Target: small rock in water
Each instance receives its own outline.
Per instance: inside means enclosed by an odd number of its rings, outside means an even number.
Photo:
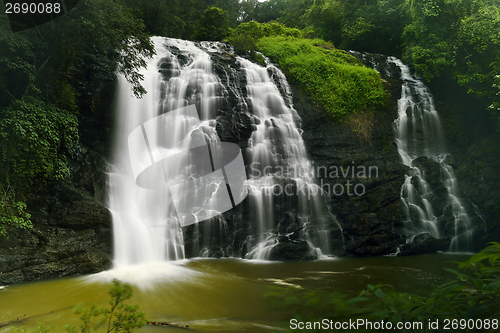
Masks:
[[[422,233],[414,237],[413,242],[401,246],[401,252],[397,254],[400,256],[414,255],[434,253],[438,251],[445,251],[449,249],[451,241],[452,240],[448,237],[437,239],[428,233]]]

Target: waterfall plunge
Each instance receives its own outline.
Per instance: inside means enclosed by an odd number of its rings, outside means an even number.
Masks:
[[[296,230],[304,229],[303,236],[309,244],[311,253],[317,255],[328,253],[328,228],[320,217],[320,212],[327,210],[320,190],[314,182],[310,162],[307,158],[300,131],[294,122],[298,118],[291,104],[291,94],[283,73],[270,64],[266,69],[241,58],[237,58],[240,69],[245,75],[247,96],[241,92],[243,88],[228,80],[227,86],[222,85],[219,77],[213,73],[213,66],[209,53],[218,50],[217,43],[202,43],[198,46],[188,41],[155,37],[156,56],[148,62],[148,68],[142,71],[144,78],[143,84],[148,92],[141,100],[132,97],[131,88],[124,78],[120,78],[117,99],[117,117],[114,154],[109,179],[109,207],[113,217],[115,266],[120,267],[141,263],[176,260],[185,258],[183,232],[168,185],[155,189],[148,189],[137,186],[134,179],[129,153],[134,150],[134,140],[128,141],[132,131],[151,119],[189,105],[195,105],[202,122],[195,122],[181,115],[169,119],[172,130],[157,128],[149,138],[153,153],[150,160],[161,158],[162,154],[170,154],[175,147],[188,147],[195,133],[200,133],[210,147],[219,147],[221,143],[216,131],[218,110],[224,106],[224,97],[230,89],[242,105],[247,105],[255,124],[246,155],[247,163],[253,163],[262,173],[250,173],[247,184],[250,215],[254,219],[245,243],[249,251],[240,254],[252,259],[268,259],[270,249],[278,244],[275,203],[288,198],[274,196],[273,191],[280,181],[292,182],[295,188],[306,188],[295,195],[299,207],[296,219],[292,224]],[[194,224],[194,231],[198,230],[200,223],[207,223],[202,233],[205,241],[212,239],[211,226],[215,225],[219,234],[229,238],[226,222],[221,214],[206,222],[202,222],[213,215],[197,217],[200,222]],[[168,172],[179,180],[196,179],[200,172],[192,164],[175,162],[168,165]],[[143,180],[151,185],[160,182],[163,176],[149,173]],[[203,242],[197,242],[195,255],[203,255],[210,252]],[[285,227],[281,236],[292,234],[294,230]],[[223,256],[234,256],[238,251],[223,252]],[[225,73],[232,77],[238,77],[238,73]],[[135,159],[139,154],[133,156],[132,164],[139,163]],[[301,170],[295,173],[288,170]],[[217,201],[215,197],[209,200]]]

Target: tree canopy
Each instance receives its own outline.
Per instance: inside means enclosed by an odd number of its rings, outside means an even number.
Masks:
[[[200,18],[196,24],[196,29],[192,39],[198,40],[207,41],[221,41],[228,36],[229,32],[229,20],[226,11],[216,7],[210,7],[204,11]]]

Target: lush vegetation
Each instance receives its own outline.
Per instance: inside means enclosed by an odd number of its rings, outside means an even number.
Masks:
[[[263,56],[256,52],[257,46],[257,41],[264,37],[280,36],[295,37],[297,38],[302,36],[301,31],[295,28],[289,28],[277,22],[261,23],[254,21],[239,24],[236,29],[231,30],[230,35],[227,39],[233,47],[236,53],[241,55],[246,54],[250,56],[250,58],[264,66],[265,66],[265,60]]]
[[[496,332],[500,326],[500,243],[492,243],[489,247],[476,254],[466,261],[458,263],[458,270],[450,270],[456,277],[447,283],[437,286],[430,292],[424,291],[420,294],[399,292],[389,285],[368,285],[366,290],[357,297],[351,298],[345,295],[328,293],[323,293],[319,290],[307,291],[292,289],[280,290],[269,295],[277,302],[285,302],[295,313],[296,320],[307,322],[321,321],[321,318],[328,318],[337,321],[363,319],[373,322],[391,322],[395,328],[398,322],[423,322],[423,329],[405,329],[395,330],[400,332],[461,331],[467,332],[486,331]],[[437,319],[439,323],[439,329],[428,326],[430,322],[435,323]],[[444,328],[445,322],[449,323],[448,329]]]
[[[7,236],[7,225],[16,226],[25,229],[29,229],[33,227],[30,219],[32,215],[26,212],[26,203],[22,201],[16,201],[14,192],[10,186],[5,189],[0,189],[2,196],[0,200],[0,236]]]
[[[113,285],[108,292],[110,296],[109,307],[100,308],[96,303],[92,304],[89,308],[85,308],[82,304],[77,305],[74,312],[81,315],[80,319],[81,323],[79,327],[69,326],[66,327],[68,333],[88,333],[100,331],[100,327],[105,327],[106,333],[129,333],[147,324],[144,312],[140,311],[138,305],[130,305],[123,303],[132,296],[133,290],[130,285],[124,284],[117,280],[113,280]]]
[[[377,72],[364,66],[355,58],[344,51],[337,49],[330,44],[318,39],[299,39],[283,37],[267,37],[259,40],[256,47],[273,60],[279,63],[291,79],[297,83],[308,95],[325,107],[332,117],[338,120],[351,113],[371,110],[384,104],[386,100],[386,95],[379,76]]]
[[[232,30],[228,40],[239,54],[248,52],[254,60],[259,61],[255,53],[257,49],[282,67],[289,78],[293,81],[316,102],[324,107],[334,120],[342,120],[349,114],[369,111],[383,105],[386,101],[386,95],[379,76],[375,71],[366,67],[355,58],[346,52],[335,48],[332,44],[319,39],[310,39],[300,38],[304,35],[299,29],[287,27],[277,22],[261,23],[253,21],[240,24],[237,28]]]

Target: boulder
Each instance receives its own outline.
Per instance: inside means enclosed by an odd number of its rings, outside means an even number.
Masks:
[[[451,242],[451,238],[445,237],[437,239],[429,233],[422,233],[415,236],[412,242],[402,245],[398,254],[400,256],[416,255],[425,254],[435,253],[439,251],[446,251],[449,249]]]

